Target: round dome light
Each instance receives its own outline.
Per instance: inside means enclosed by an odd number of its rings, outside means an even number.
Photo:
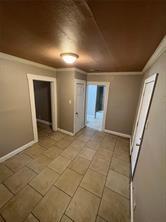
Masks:
[[[64,61],[65,63],[69,64],[73,64],[79,56],[77,54],[73,53],[64,53],[60,54],[60,55]]]

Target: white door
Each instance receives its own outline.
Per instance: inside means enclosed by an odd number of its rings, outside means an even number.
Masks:
[[[142,96],[138,113],[137,120],[137,121],[133,138],[132,145],[131,161],[132,175],[133,177],[138,157],[140,148],[143,135],[144,129],[146,122],[148,113],[150,106],[153,93],[157,75],[156,74],[152,76],[145,80]]]
[[[84,127],[85,123],[85,82],[80,82],[82,81],[77,80],[75,84],[76,84],[75,87],[75,133],[76,133]]]

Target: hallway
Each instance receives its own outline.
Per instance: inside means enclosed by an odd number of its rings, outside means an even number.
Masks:
[[[129,140],[94,130],[89,128],[85,128],[76,135],[72,137],[58,132],[52,132],[51,129],[40,124],[39,127],[39,143],[25,150],[21,153],[0,164],[0,197],[0,221],[4,219],[6,222],[15,221],[20,222],[27,221],[56,222],[54,221],[68,222],[72,221],[81,222],[117,222],[121,221],[125,222],[129,222]]]

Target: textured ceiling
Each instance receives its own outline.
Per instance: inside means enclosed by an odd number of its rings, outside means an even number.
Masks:
[[[86,71],[114,71],[141,71],[147,61],[154,51],[159,43],[166,33],[166,1],[133,1],[89,0],[90,1],[80,0],[66,0],[38,1],[34,0],[10,1],[5,1],[0,1],[0,51],[13,55],[58,68],[63,67],[72,67],[63,63],[60,57],[60,53],[67,52],[73,52],[78,54],[79,58],[76,63],[75,66]]]

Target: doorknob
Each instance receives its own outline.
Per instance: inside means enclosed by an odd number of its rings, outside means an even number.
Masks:
[[[78,115],[78,112],[74,113],[77,115]]]

